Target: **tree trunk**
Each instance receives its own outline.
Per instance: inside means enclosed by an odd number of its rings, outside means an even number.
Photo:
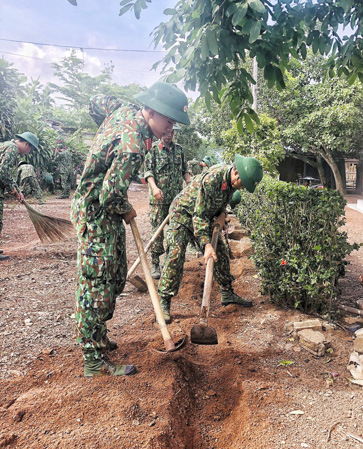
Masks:
[[[343,195],[346,193],[345,188],[342,177],[337,164],[331,152],[328,148],[322,146],[323,152],[318,154],[322,155],[321,156],[327,163],[331,169],[333,173],[337,190],[341,192]]]
[[[317,155],[317,164],[318,162],[317,168],[321,182],[324,187],[326,187],[326,180],[324,171],[322,163],[322,159],[320,155]]]

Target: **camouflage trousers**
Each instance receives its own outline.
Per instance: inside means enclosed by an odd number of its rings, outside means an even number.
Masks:
[[[158,286],[158,292],[161,300],[169,301],[173,297],[177,295],[183,274],[183,268],[185,260],[185,254],[188,243],[195,241],[193,233],[187,228],[181,224],[172,221],[169,225],[166,235],[167,249],[167,253]],[[230,271],[230,263],[226,247],[222,239],[221,235],[219,235],[216,252],[218,260],[214,265],[214,276],[221,287],[225,290],[231,289],[234,278]],[[210,230],[210,238],[212,235],[212,227]]]
[[[4,199],[4,191],[1,187],[0,190],[0,236],[3,228],[3,217]]]
[[[83,355],[84,360],[93,360],[102,358],[102,351],[106,348],[107,336],[107,327],[106,322],[112,318],[115,310],[116,297],[122,292],[126,282],[127,270],[125,228],[119,217],[113,219],[104,212],[96,221],[87,223],[87,229],[83,235],[78,235],[79,242],[77,255],[78,277],[78,287],[76,293],[76,334],[77,342],[82,345]],[[105,220],[109,221],[107,228],[114,227],[110,233],[102,234],[101,226],[105,226]]]
[[[24,197],[31,196],[35,196],[40,202],[42,199],[42,193],[43,193],[37,180],[33,177],[27,177],[23,182],[21,186],[21,192],[23,193]]]
[[[60,179],[62,191],[62,196],[67,197],[69,197],[72,183],[72,172],[70,171],[66,171],[68,172],[60,173]]]
[[[165,219],[169,212],[170,204],[162,204],[160,205],[149,205],[149,217],[152,228],[152,234],[154,234]],[[151,249],[151,255],[153,263],[158,263],[160,256],[165,252],[163,243],[164,239],[164,232],[162,231],[158,238],[155,241]]]

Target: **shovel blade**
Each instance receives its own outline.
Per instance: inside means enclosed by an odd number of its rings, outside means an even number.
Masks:
[[[147,292],[148,290],[147,284],[146,283],[140,276],[136,275],[132,278],[128,279],[130,283],[131,283],[141,292]]]
[[[192,327],[191,332],[191,342],[196,344],[205,345],[214,345],[218,344],[218,339],[217,334],[214,328],[210,326],[202,326],[197,324]]]

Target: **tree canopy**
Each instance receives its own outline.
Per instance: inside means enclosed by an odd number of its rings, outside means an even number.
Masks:
[[[276,119],[281,138],[281,142],[285,149],[293,150],[295,155],[318,168],[322,182],[324,178],[319,160],[323,158],[333,172],[337,189],[343,192],[343,181],[336,161],[341,157],[357,155],[361,152],[361,138],[363,131],[363,87],[361,83],[356,82],[351,85],[345,78],[324,79],[323,75],[326,58],[308,53],[306,61],[293,60],[285,74],[286,87],[282,92],[270,91],[261,82],[259,96],[260,108]],[[315,158],[311,159],[312,154]]]
[[[174,8],[165,9],[164,14],[170,17],[169,21],[160,23],[153,32],[155,46],[161,43],[168,52],[162,61],[164,74],[169,82],[176,82],[183,79],[186,89],[194,90],[198,89],[208,105],[212,97],[217,103],[223,99],[227,100],[241,130],[243,118],[248,128],[252,128],[251,118],[258,123],[258,117],[251,108],[253,102],[250,85],[255,82],[250,72],[244,65],[246,58],[256,57],[258,65],[269,86],[280,90],[285,86],[283,73],[291,57],[305,59],[309,47],[317,54],[329,56],[327,67],[331,76],[345,74],[351,83],[358,77],[363,82],[363,47],[362,26],[363,6],[361,0],[279,0],[274,1],[265,0],[178,0]],[[139,19],[141,12],[151,0],[122,0],[120,15],[132,10]],[[349,27],[350,35],[342,38],[338,32],[339,26]]]

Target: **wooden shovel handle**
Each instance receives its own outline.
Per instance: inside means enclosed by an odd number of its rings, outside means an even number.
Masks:
[[[149,242],[144,249],[145,255],[161,233],[166,224],[168,223],[169,219],[169,215],[168,215],[156,231]],[[140,263],[140,257],[138,257],[127,273],[127,279],[129,279],[132,275]]]
[[[214,261],[213,257],[210,257],[207,262],[206,274],[205,278],[203,296],[201,309],[200,320],[205,323],[208,318],[210,303],[210,298],[211,294],[213,277]],[[211,242],[212,248],[216,251],[220,226],[219,222],[213,226],[213,232]]]
[[[168,331],[162,312],[158,295],[151,274],[143,247],[143,244],[134,217],[130,221],[131,228],[138,251],[145,277],[151,299],[157,320],[165,345],[167,351],[175,351],[175,345]]]

